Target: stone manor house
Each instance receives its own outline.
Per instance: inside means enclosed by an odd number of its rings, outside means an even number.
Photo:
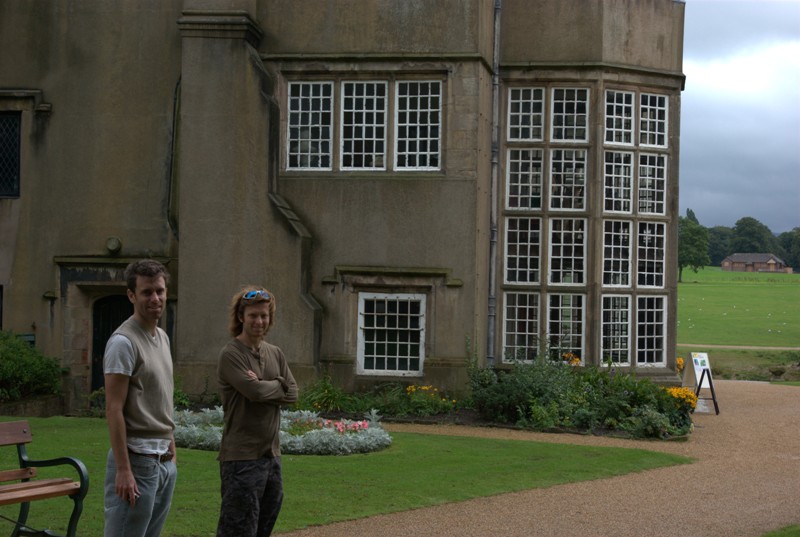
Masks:
[[[512,360],[571,353],[587,365],[607,363],[664,381],[675,380],[678,172],[684,4],[675,0],[3,0],[0,13],[0,323],[63,362],[68,410],[85,406],[88,393],[102,386],[102,354],[108,334],[131,313],[121,273],[129,261],[146,256],[164,261],[172,274],[164,326],[172,338],[176,376],[187,393],[214,392],[217,353],[226,340],[229,298],[244,284],[263,284],[277,296],[278,314],[270,339],[284,350],[301,384],[326,373],[347,389],[361,389],[378,381],[399,380],[456,389],[465,387],[468,362],[500,367]]]

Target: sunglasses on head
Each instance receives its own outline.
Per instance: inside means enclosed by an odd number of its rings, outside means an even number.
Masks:
[[[251,290],[244,294],[242,298],[244,300],[250,300],[261,297],[266,300],[270,300],[270,295],[266,291],[262,290]]]

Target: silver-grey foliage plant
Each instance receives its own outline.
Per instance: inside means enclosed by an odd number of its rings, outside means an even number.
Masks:
[[[286,454],[343,455],[372,452],[383,449],[391,445],[392,439],[380,424],[380,415],[374,410],[364,415],[368,426],[357,431],[342,433],[332,427],[324,427],[310,430],[300,435],[293,435],[289,431],[294,421],[299,420],[306,422],[325,422],[317,413],[308,411],[292,411],[282,410],[281,415],[281,428],[280,435],[281,453]],[[175,412],[174,416],[176,427],[174,434],[177,447],[215,451],[219,449],[222,434],[223,412],[221,406],[196,412],[185,410]],[[354,423],[350,420],[335,420],[347,424]]]

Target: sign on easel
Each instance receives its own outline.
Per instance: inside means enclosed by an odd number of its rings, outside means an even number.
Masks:
[[[695,353],[691,353],[692,361],[692,367],[686,369],[682,384],[682,386],[695,388],[695,393],[698,397],[698,402],[696,411],[706,411],[704,401],[709,399],[713,401],[715,413],[719,415],[719,407],[717,401],[711,373],[711,368],[709,359],[706,353]],[[711,393],[711,397],[703,398],[699,397],[702,388],[710,389]]]
[[[710,388],[711,370],[710,362],[707,353],[701,353],[691,352],[692,362],[692,367],[694,378],[693,386],[697,386],[701,379],[702,376],[702,385],[698,386],[702,388]],[[708,369],[708,373],[704,378],[702,373],[704,369]]]

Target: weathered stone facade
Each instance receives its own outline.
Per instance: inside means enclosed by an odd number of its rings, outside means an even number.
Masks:
[[[585,364],[598,364],[620,343],[619,364],[662,378],[670,376],[675,350],[678,161],[684,3],[671,0],[154,0],[89,1],[7,0],[0,5],[0,112],[19,124],[19,194],[0,198],[0,278],[3,328],[35,335],[36,345],[69,368],[68,408],[80,408],[96,383],[107,299],[125,294],[120,272],[130,260],[148,255],[165,261],[172,274],[166,327],[172,335],[177,376],[188,393],[213,392],[216,355],[226,339],[227,301],[242,284],[263,284],[276,295],[279,313],[270,339],[284,350],[300,383],[327,372],[350,390],[378,380],[397,379],[463,388],[469,359],[501,366],[510,350],[559,346],[554,330]],[[301,114],[290,107],[290,88],[330,88],[330,128],[325,165],[293,165],[290,129]],[[363,86],[385,92],[376,160],[349,162],[347,141],[370,125],[347,127],[346,92]],[[389,319],[366,310],[384,301],[389,309],[424,306],[420,315],[410,315],[423,346],[419,357],[393,358],[395,341],[377,351],[366,335],[365,318]],[[400,118],[414,99],[400,101],[405,82],[416,90],[419,80],[435,89],[431,141],[413,133],[407,149],[429,144],[433,156],[426,166],[401,166],[401,133]],[[509,123],[518,119],[516,95],[541,95],[542,136],[512,137]],[[541,181],[523,208],[508,201],[520,181],[537,181],[514,167],[521,156],[541,163]],[[629,158],[627,209],[617,207],[608,159]],[[619,96],[624,110],[617,118],[634,139],[608,139],[610,100]],[[509,230],[520,223],[537,226],[522,257]],[[655,132],[665,138],[645,143],[644,115],[654,111]],[[646,159],[656,159],[656,191],[645,185]],[[576,120],[582,133],[570,139],[555,122]],[[522,321],[511,303],[524,294],[531,314]],[[355,96],[356,116],[372,122]],[[627,286],[611,278],[628,270]],[[387,337],[408,337],[403,327]],[[625,303],[625,314],[607,319]],[[556,246],[567,235],[575,244]]]

